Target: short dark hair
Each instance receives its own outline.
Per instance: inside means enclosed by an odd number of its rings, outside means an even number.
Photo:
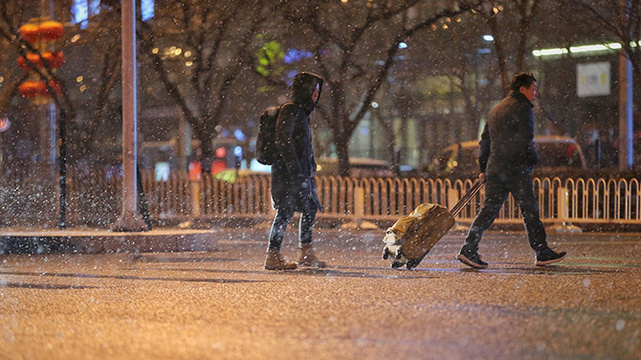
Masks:
[[[512,81],[511,90],[515,91],[519,91],[521,87],[522,86],[526,86],[524,87],[528,88],[535,82],[538,80],[534,77],[533,73],[520,73],[515,75]]]

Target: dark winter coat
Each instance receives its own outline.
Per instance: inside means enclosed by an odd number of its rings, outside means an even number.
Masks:
[[[271,189],[273,206],[277,209],[287,209],[302,212],[314,211],[320,209],[320,203],[317,196],[315,182],[316,166],[312,144],[312,136],[310,122],[310,116],[318,101],[314,102],[312,96],[317,85],[319,86],[319,99],[324,79],[316,75],[308,73],[299,73],[294,78],[292,86],[292,100],[284,104],[280,110],[276,125],[275,143],[279,153],[272,167],[272,176]]]
[[[533,106],[526,96],[519,92],[511,91],[506,97],[489,112],[487,123],[481,136],[479,162],[481,172],[490,175],[517,173],[531,173],[532,167],[538,162],[538,156],[534,140],[534,131]]]

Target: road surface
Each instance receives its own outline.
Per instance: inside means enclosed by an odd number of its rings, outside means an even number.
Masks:
[[[487,270],[471,270],[453,259],[462,242],[462,235],[449,232],[415,270],[395,270],[380,258],[382,231],[354,231],[322,230],[315,234],[319,257],[330,264],[325,270],[303,269],[285,272],[263,270],[262,265],[268,228],[253,229],[215,229],[219,249],[209,252],[29,255],[0,255],[0,359],[317,359],[641,359],[641,238],[636,234],[613,234],[548,236],[552,246],[569,252],[565,261],[556,266],[537,268],[523,233],[488,233],[481,242],[480,253],[491,264]],[[296,258],[296,233],[290,230],[283,245],[284,256]]]

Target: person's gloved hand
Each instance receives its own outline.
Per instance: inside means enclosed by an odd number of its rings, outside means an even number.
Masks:
[[[301,189],[306,191],[310,189],[311,185],[310,184],[310,180],[308,179],[304,179],[301,183]]]
[[[308,178],[300,177],[298,183],[299,192],[302,196],[302,194],[306,194],[310,192],[311,186],[310,180]]]

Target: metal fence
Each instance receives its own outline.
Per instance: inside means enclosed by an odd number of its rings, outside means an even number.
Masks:
[[[145,196],[152,219],[177,221],[203,219],[237,218],[270,219],[273,215],[271,204],[269,175],[253,175],[232,177],[228,180],[218,179],[205,173],[199,181],[189,181],[188,174],[174,173],[165,181],[157,180],[152,172],[142,172],[142,182]],[[426,179],[410,178],[359,178],[320,176],[317,180],[318,195],[324,208],[318,217],[334,219],[338,222],[349,221],[393,221],[410,212],[421,203],[435,203],[451,208],[473,184],[471,180]],[[562,180],[558,178],[534,178],[533,187],[539,201],[541,220],[547,224],[601,225],[610,224],[641,225],[641,185],[638,179],[575,178]],[[105,226],[116,220],[120,212],[121,176],[70,167],[67,182],[67,216],[71,225]],[[4,174],[0,188],[0,213],[2,225],[38,224],[52,221],[59,210],[56,182],[47,180],[47,174],[14,173]],[[522,222],[517,204],[510,195],[496,220],[496,224],[518,224]],[[476,215],[485,196],[482,189],[456,219],[462,224],[470,223]]]

